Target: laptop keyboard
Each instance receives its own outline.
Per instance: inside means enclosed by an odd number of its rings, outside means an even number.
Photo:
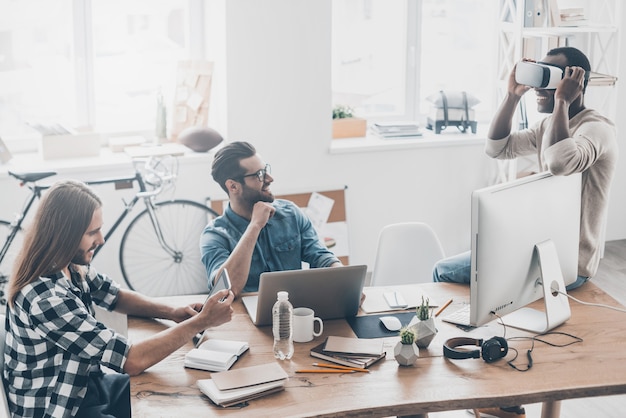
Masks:
[[[470,325],[470,305],[466,304],[456,311],[450,313],[440,318],[444,321],[456,324],[468,326]]]

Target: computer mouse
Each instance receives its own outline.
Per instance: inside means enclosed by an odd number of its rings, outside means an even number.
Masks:
[[[402,325],[400,321],[397,317],[393,316],[384,316],[379,318],[381,322],[387,330],[392,331],[399,331],[402,327]]]

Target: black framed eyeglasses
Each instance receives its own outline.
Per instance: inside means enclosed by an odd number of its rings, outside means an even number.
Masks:
[[[271,174],[271,168],[270,164],[266,164],[264,168],[259,170],[254,173],[241,176],[242,180],[246,178],[247,177],[257,177],[260,182],[265,182],[266,174]]]

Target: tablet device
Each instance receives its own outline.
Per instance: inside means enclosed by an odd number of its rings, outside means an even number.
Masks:
[[[213,295],[221,290],[226,289],[231,290],[231,284],[227,270],[224,268],[221,273],[219,277],[217,278],[215,283],[204,303]],[[205,331],[204,331],[197,336],[197,340],[194,347],[198,348],[203,339]],[[227,296],[220,300],[220,302],[224,301]]]
[[[226,289],[231,290],[231,284],[228,273],[226,268],[224,268],[221,273],[219,277],[217,278],[215,283],[208,296],[207,299],[213,295],[221,290]],[[222,301],[226,298],[223,298],[219,301]]]

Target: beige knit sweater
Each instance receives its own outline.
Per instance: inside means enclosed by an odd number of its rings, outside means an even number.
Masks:
[[[610,187],[618,159],[618,149],[614,123],[594,110],[586,108],[570,120],[570,137],[546,148],[542,144],[542,138],[551,116],[546,117],[531,128],[516,132],[501,140],[487,140],[485,151],[490,157],[500,159],[510,159],[520,156],[536,154],[539,166],[542,170],[550,172],[555,175],[567,175],[582,171],[581,215],[578,272],[580,276],[593,277],[598,269],[603,244],[602,240],[606,221]]]

